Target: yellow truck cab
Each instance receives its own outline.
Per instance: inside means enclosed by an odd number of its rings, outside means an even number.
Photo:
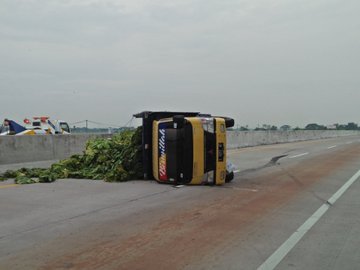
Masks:
[[[154,179],[159,182],[164,183],[179,184],[202,185],[220,185],[232,180],[233,174],[226,171],[226,128],[234,125],[234,120],[226,117],[214,117],[208,114],[204,114],[188,112],[143,112],[134,116],[143,119],[143,153],[144,179]]]

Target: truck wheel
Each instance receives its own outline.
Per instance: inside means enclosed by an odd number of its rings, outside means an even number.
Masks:
[[[215,116],[213,117],[223,118],[225,120],[225,124],[226,128],[228,128],[233,127],[235,123],[234,119],[233,119],[229,117],[219,116]]]
[[[225,183],[227,183],[231,182],[234,178],[234,172],[230,172],[230,174],[227,170],[225,181]]]
[[[225,125],[227,129],[228,128],[233,127],[235,123],[234,120],[234,119],[227,117],[223,117],[225,121]]]

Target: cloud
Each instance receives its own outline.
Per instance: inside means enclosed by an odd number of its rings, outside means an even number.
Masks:
[[[360,55],[358,50],[360,39],[357,34],[360,21],[357,12],[360,5],[357,1],[321,0],[314,1],[260,0],[190,0],[140,0],[102,0],[34,1],[3,0],[0,5],[0,87],[2,95],[19,104],[28,104],[19,110],[28,111],[44,96],[60,104],[70,104],[90,119],[97,120],[108,117],[117,120],[113,113],[117,107],[130,115],[137,108],[189,109],[211,112],[216,108],[217,113],[233,115],[249,124],[266,122],[279,123],[285,122],[307,123],[309,115],[317,115],[321,121],[343,120],[353,114],[354,99],[348,101],[341,92],[346,91],[356,97],[360,97],[356,90],[360,84],[357,74]],[[45,104],[43,110],[62,112],[65,118],[75,118],[76,114]],[[324,108],[316,108],[316,100],[321,100],[325,96],[332,100],[323,104]],[[6,104],[0,108],[0,115],[11,113],[11,106]],[[94,112],[92,108],[96,102],[106,105],[103,110]],[[303,104],[311,104],[311,114],[304,112]],[[349,102],[333,109],[334,104]]]

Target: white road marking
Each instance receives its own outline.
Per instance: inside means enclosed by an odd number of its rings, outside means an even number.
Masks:
[[[234,173],[239,173],[241,171],[239,170],[235,170]]]
[[[331,149],[337,147],[337,145],[333,145],[335,146],[331,146],[327,147],[327,149]]]
[[[258,190],[257,189],[243,188],[233,187],[234,190],[240,190],[245,191],[258,192]]]
[[[295,246],[302,238],[320,219],[327,211],[330,207],[332,205],[344,194],[350,186],[358,180],[360,176],[360,169],[356,174],[351,177],[337,192],[333,194],[331,198],[324,204],[309,218],[271,255],[267,260],[263,262],[263,264],[259,266],[258,270],[273,270],[285,257]]]
[[[179,185],[175,186],[175,188],[181,188],[185,186],[186,185]]]
[[[351,144],[353,142],[351,141],[347,142],[344,144]]]
[[[299,154],[299,155],[291,156],[288,158],[295,158],[307,155],[309,154],[307,151],[306,153]]]

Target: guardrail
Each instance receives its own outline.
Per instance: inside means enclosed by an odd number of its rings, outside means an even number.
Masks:
[[[28,162],[63,159],[75,154],[80,153],[84,150],[87,140],[94,137],[103,137],[107,138],[113,136],[108,134],[73,134],[69,135],[49,135],[27,136],[0,136],[0,165]],[[229,149],[247,147],[261,145],[282,143],[329,138],[356,135],[360,135],[360,131],[308,131],[300,130],[298,131],[232,131],[228,132],[227,143]]]
[[[227,145],[230,149],[247,147],[272,144],[285,143],[300,141],[312,140],[330,138],[340,137],[345,136],[360,135],[360,131],[334,130],[295,130],[293,131],[234,131],[228,132],[227,137]]]
[[[111,137],[111,135],[105,134],[73,134],[69,135],[49,135],[19,136],[0,136],[0,165],[5,164],[39,161],[63,159],[75,154],[80,153],[85,149],[86,142],[91,138],[96,137]]]

